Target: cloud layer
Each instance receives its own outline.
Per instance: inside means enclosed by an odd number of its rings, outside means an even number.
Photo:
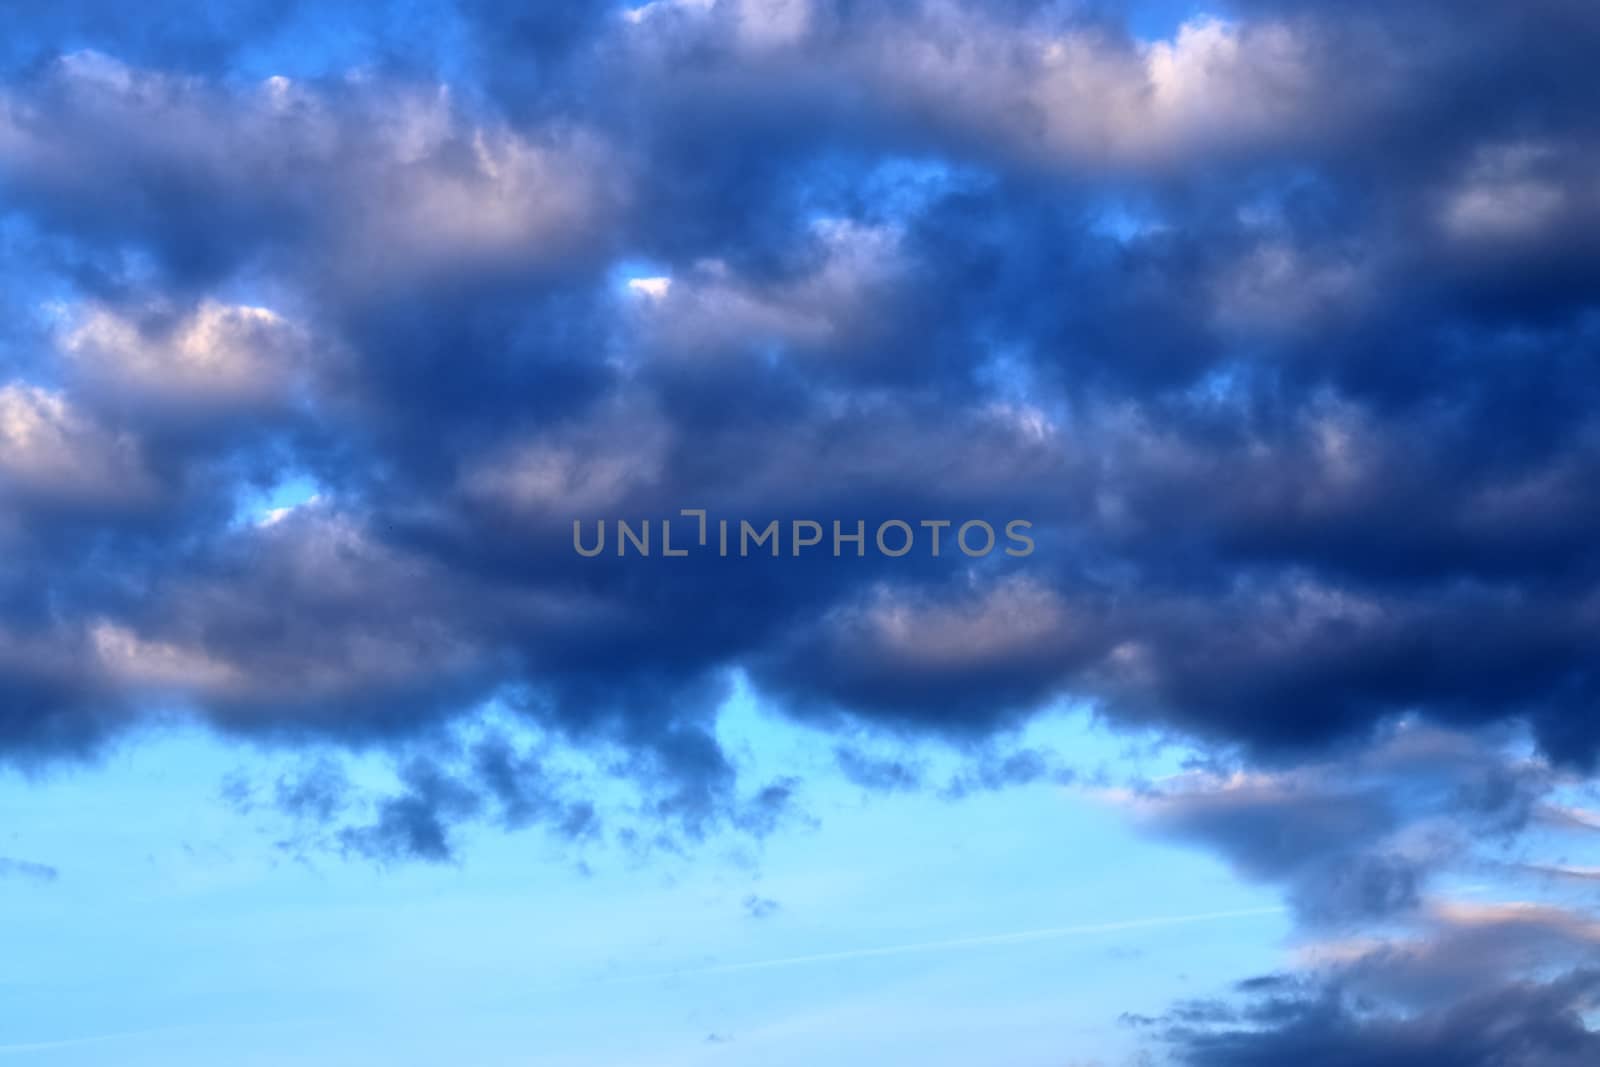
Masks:
[[[163,34],[76,2],[21,16],[0,58],[0,760],[23,764],[74,757],[175,713],[239,736],[292,745],[421,744],[491,702],[552,743],[603,753],[671,819],[768,825],[786,786],[744,782],[713,731],[731,677],[817,728],[985,746],[1051,703],[1080,701],[1114,723],[1221,747],[1245,762],[1123,799],[1156,832],[1216,849],[1247,876],[1281,884],[1308,925],[1423,912],[1451,833],[1519,831],[1553,789],[1600,758],[1600,568],[1591,515],[1600,491],[1600,130],[1592,104],[1600,12],[1581,0],[1466,11],[1456,4],[1246,0],[1150,35],[1141,5],[783,0],[659,0],[634,7],[548,4],[530,15],[487,1],[416,5],[430,32],[364,5],[235,5]],[[1588,1051],[1572,1020],[1594,988],[1586,971],[1476,992],[1436,1023],[1352,1015],[1346,962],[1336,983],[1267,1001],[1276,1028],[1171,1030],[1191,1063],[1275,1062],[1312,1035],[1329,1048],[1413,1047],[1446,1062],[1494,1062],[1482,1020],[1503,1017],[1528,1063],[1577,1063]],[[572,521],[673,519],[686,507],[736,521],[1030,520],[1032,555],[578,557]],[[581,835],[592,816],[516,747],[490,741],[404,764],[402,792],[335,836],[347,851],[442,858],[454,820],[545,821]],[[344,810],[336,773],[315,767],[276,799],[324,824]],[[883,788],[916,788],[915,765],[870,759],[841,744],[845,773]],[[1513,766],[1471,747],[1527,728],[1535,748]],[[974,763],[971,783],[1064,774],[1043,759],[1006,769]]]

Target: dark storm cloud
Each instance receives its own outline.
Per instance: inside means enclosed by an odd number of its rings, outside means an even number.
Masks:
[[[1240,983],[1237,998],[1181,1004],[1161,1019],[1129,1019],[1134,1025],[1151,1029],[1169,1044],[1179,1063],[1233,1067],[1292,1061],[1327,1063],[1519,1064],[1560,1067],[1589,1061],[1600,1049],[1599,1039],[1583,1020],[1596,1006],[1600,980],[1591,967],[1597,940],[1593,922],[1569,912],[1525,906],[1457,909],[1430,916],[1419,939],[1331,951],[1329,964],[1309,974],[1268,976]]]
[[[1467,727],[1526,719],[1553,760],[1586,766],[1598,750],[1600,584],[1588,505],[1600,488],[1595,248],[1600,133],[1582,97],[1593,14],[1553,0],[1522,19],[1420,3],[1391,6],[1248,5],[1234,22],[1194,20],[1167,42],[1141,45],[1108,8],[1078,16],[1040,5],[661,3],[632,10],[558,7],[515,18],[493,3],[451,7],[452,45],[391,47],[392,24],[364,21],[371,59],[271,79],[274,36],[247,7],[215,23],[222,37],[262,33],[249,64],[207,68],[188,37],[70,31],[72,9],[27,23],[35,55],[0,84],[0,185],[7,197],[7,301],[36,314],[7,332],[0,397],[0,738],[16,759],[84,751],[149,708],[180,706],[227,730],[283,740],[404,741],[492,698],[570,743],[621,746],[623,772],[674,783],[653,805],[690,825],[745,795],[712,727],[729,668],[745,670],[762,696],[819,724],[940,735],[976,745],[1058,697],[1086,700],[1110,716],[1300,762],[1406,714]],[[576,559],[571,519],[671,517],[683,506],[738,518],[1033,520],[1039,548],[1030,558]],[[360,847],[443,856],[449,818],[580,819],[541,793],[535,766],[488,751],[459,793],[418,767]],[[1352,839],[1337,895],[1381,910],[1415,900],[1414,871]],[[294,476],[316,482],[320,499],[283,515],[238,514],[241,494]],[[1054,773],[1027,761],[973,772],[970,785]],[[856,761],[857,780],[897,785],[905,775]],[[1377,800],[1352,835],[1382,835],[1385,805]],[[782,798],[733,814],[762,828]],[[1208,841],[1245,834],[1180,823]]]
[[[1367,1006],[1353,1004],[1335,989],[1306,989],[1256,1002],[1232,1017],[1193,1020],[1176,1013],[1164,1019],[1177,1062],[1194,1067],[1259,1067],[1290,1062],[1311,1065],[1363,1064],[1378,1067],[1513,1064],[1543,1067],[1578,1067],[1600,1055],[1600,1039],[1582,1023],[1584,1013],[1593,1009],[1600,976],[1591,971],[1577,971],[1558,979],[1514,984],[1464,1000],[1441,1013],[1415,1017],[1374,1015]],[[1218,1024],[1204,1028],[1189,1025],[1197,1021]]]

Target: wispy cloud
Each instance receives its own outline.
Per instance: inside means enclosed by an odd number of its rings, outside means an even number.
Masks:
[[[52,866],[40,863],[5,857],[0,857],[0,879],[9,878],[46,883],[56,881],[59,877],[59,870]]]
[[[921,953],[978,949],[1039,942],[1065,938],[1098,935],[1154,928],[1284,914],[1287,908],[1273,906],[1083,924],[884,946],[880,946],[689,968],[616,979],[620,982],[652,981],[664,978],[744,972]]]

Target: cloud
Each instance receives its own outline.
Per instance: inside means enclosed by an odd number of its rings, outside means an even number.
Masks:
[[[972,950],[990,947],[1099,935],[1157,927],[1206,923],[1273,914],[1281,909],[1271,907],[1228,911],[1152,917],[990,934],[944,940],[843,950],[789,957],[721,964],[671,972],[670,976],[728,973],[785,968],[837,961],[900,955]],[[670,975],[641,975],[631,981],[653,980]]]
[[[1600,485],[1600,206],[1592,82],[1600,18],[1585,0],[1466,7],[1437,0],[1242,0],[1154,36],[1129,29],[1124,5],[803,0],[507,5],[487,0],[393,10],[241,0],[196,21],[158,1],[145,22],[70,0],[18,16],[0,56],[0,762],[28,766],[81,757],[174,714],[277,751],[281,774],[230,780],[225,793],[295,853],[459,863],[471,833],[536,827],[565,841],[676,849],[726,831],[761,836],[801,820],[806,781],[754,776],[717,733],[733,677],[764,705],[831,735],[840,772],[864,788],[965,794],[1024,782],[1075,783],[1060,754],[1014,743],[1030,716],[1068,701],[1113,727],[1196,746],[1203,760],[1181,776],[1100,793],[1153,835],[1212,851],[1243,877],[1282,891],[1303,949],[1294,973],[1175,1011],[1153,1027],[1182,1063],[1572,1063],[1593,1058],[1592,920],[1569,898],[1593,878],[1559,846],[1598,824],[1583,791],[1600,758],[1600,563],[1591,516]],[[576,556],[571,521],[677,519],[684,507],[734,521],[1031,521],[1032,555],[665,557]],[[1467,876],[1531,890],[1498,907],[1449,897]],[[960,765],[933,783],[917,746],[953,741]],[[316,489],[258,522],[239,516],[289,483]],[[376,753],[377,782],[354,771],[355,752]]]
[[[226,418],[244,411],[288,403],[298,365],[305,362],[304,339],[293,326],[268,308],[224,305],[204,300],[185,315],[175,316],[157,309],[141,318],[107,306],[86,308],[63,341],[62,350],[73,369],[101,388],[127,393],[159,411],[167,405],[190,409],[196,416]]]
[[[806,816],[800,805],[801,781],[784,775],[747,788],[709,738],[683,733],[647,741],[613,740],[575,745],[558,734],[537,732],[505,714],[449,724],[391,747],[373,766],[341,748],[322,745],[307,753],[289,749],[284,769],[274,777],[235,771],[222,782],[221,798],[240,815],[250,816],[286,855],[308,862],[329,856],[363,859],[383,865],[414,861],[441,865],[463,862],[463,840],[484,827],[503,832],[535,829],[579,854],[590,845],[611,844],[634,854],[678,853],[721,834],[757,841]],[[718,761],[718,768],[699,766],[699,761]]]
[[[1592,1058],[1600,1039],[1583,1021],[1595,1008],[1600,979],[1586,964],[1593,959],[1595,932],[1592,920],[1547,908],[1513,905],[1493,907],[1446,906],[1431,916],[1424,936],[1416,940],[1324,951],[1325,966],[1310,974],[1265,976],[1239,984],[1240,1002],[1208,1001],[1180,1005],[1162,1019],[1128,1020],[1159,1035],[1181,1064],[1234,1066],[1305,1058],[1314,1063],[1480,1063],[1577,1064]]]
[[[715,717],[732,671],[778,710],[860,736],[956,738],[976,754],[1041,708],[1072,699],[1117,723],[1231,747],[1270,776],[1414,720],[1460,731],[1527,723],[1551,768],[1592,767],[1599,600],[1588,506],[1600,484],[1590,192],[1596,136],[1567,89],[1588,70],[1593,14],[1550,0],[1540,21],[1412,3],[1335,14],[1314,4],[1255,3],[1139,41],[1107,9],[1073,14],[1031,5],[676,4],[500,19],[494,4],[464,4],[447,17],[485,60],[473,71],[395,29],[385,59],[246,76],[130,31],[85,48],[53,18],[27,23],[37,60],[0,73],[0,183],[9,199],[7,299],[31,310],[11,331],[0,392],[0,756],[22,762],[80,755],[162,710],[289,746],[377,742],[400,754],[491,704],[579,750],[618,749],[664,819],[770,827],[797,787],[747,782],[716,740]],[[1408,826],[1389,779],[1356,797],[1274,786],[1155,820],[1184,839],[1218,842],[1243,870],[1380,909],[1416,905],[1428,877],[1390,838]],[[571,520],[671,518],[688,506],[735,519],[1031,520],[1038,549],[1028,557],[576,559]],[[436,777],[421,763],[357,841],[370,850],[448,854],[450,822],[584,819],[544,794],[539,762],[504,755]],[[1320,828],[1320,877],[1243,844],[1241,826]],[[1060,774],[1042,754],[977,758],[949,791]],[[237,522],[238,501],[294,478],[316,483],[317,499],[258,525]],[[845,760],[857,780],[895,788],[908,774]]]
[[[59,871],[53,866],[14,858],[0,857],[0,879],[8,878],[37,883],[53,883],[59,878]]]
[[[60,392],[17,381],[0,387],[0,474],[9,493],[35,502],[111,507],[135,503],[151,484],[135,439],[97,424]]]
[[[36,77],[0,90],[0,168],[8,188],[40,219],[106,242],[137,242],[185,281],[208,281],[270,253],[288,256],[278,267],[314,268],[326,282],[359,291],[402,272],[409,278],[516,269],[580,252],[591,229],[617,210],[618,170],[595,135],[567,123],[536,132],[463,120],[445,87],[378,85],[358,77],[320,88],[277,75],[250,86],[229,86],[128,65],[105,53],[85,51],[62,55]]]
[[[1127,1021],[1167,1046],[1176,1063],[1231,1065],[1273,1062],[1290,1055],[1324,1056],[1327,1062],[1579,1063],[1596,1036],[1586,1021],[1597,987],[1590,969],[1600,931],[1588,901],[1564,888],[1584,885],[1585,871],[1537,858],[1587,838],[1591,830],[1553,814],[1564,809],[1554,798],[1586,787],[1585,778],[1558,772],[1519,744],[1410,724],[1368,745],[1313,765],[1250,773],[1203,769],[1110,796],[1151,831],[1212,849],[1248,878],[1282,887],[1297,923],[1289,970],[1239,983],[1234,996],[1181,1002],[1158,1018],[1128,1016]]]
[[[1583,1013],[1593,1010],[1597,976],[1591,971],[1578,971],[1550,981],[1515,984],[1464,1001],[1442,1014],[1407,1017],[1375,1014],[1340,997],[1336,991],[1297,991],[1289,996],[1264,1000],[1220,1025],[1192,1028],[1176,1018],[1167,1033],[1178,1062],[1195,1067],[1243,1067],[1285,1062],[1437,1065],[1519,1063],[1566,1067],[1588,1062],[1600,1049],[1600,1039],[1582,1023]],[[1229,1029],[1229,1021],[1246,1024]]]
[[[459,783],[440,773],[431,763],[417,761],[402,769],[405,791],[381,802],[375,822],[370,825],[346,828],[340,834],[341,843],[352,851],[380,859],[416,858],[436,862],[451,859],[450,827],[456,820],[474,813],[479,803],[477,795]]]
[[[1449,872],[1473,872],[1490,860],[1495,848],[1508,849],[1541,818],[1539,811],[1560,789],[1575,783],[1541,759],[1517,756],[1494,738],[1446,731],[1409,722],[1393,727],[1372,744],[1316,762],[1264,771],[1208,767],[1132,788],[1101,789],[1100,795],[1124,810],[1147,832],[1207,848],[1224,857],[1246,878],[1284,887],[1299,919],[1310,927],[1390,921],[1424,908],[1428,887]]]
[[[765,919],[778,912],[781,907],[777,901],[753,895],[746,897],[742,903],[745,912],[751,919]]]
[[[654,3],[629,13],[624,40],[631,64],[675,92],[687,95],[740,87],[777,106],[786,89],[759,78],[758,70],[777,68],[788,72],[787,91],[835,115],[848,106],[832,92],[838,84],[862,85],[887,116],[920,133],[1036,161],[1081,163],[1093,166],[1164,163],[1176,156],[1293,134],[1296,121],[1315,120],[1335,125],[1346,95],[1318,94],[1333,85],[1314,43],[1293,24],[1263,20],[1242,25],[1204,16],[1184,24],[1171,40],[1142,43],[1092,20],[950,3],[905,4],[873,12],[807,0],[780,3]],[[672,62],[691,50],[699,50],[710,70],[695,78],[675,76]]]

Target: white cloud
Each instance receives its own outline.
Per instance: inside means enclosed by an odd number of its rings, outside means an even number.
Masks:
[[[870,331],[882,309],[881,297],[901,268],[898,231],[887,227],[824,219],[812,225],[814,256],[805,270],[774,280],[740,277],[724,260],[703,259],[676,277],[639,279],[629,283],[630,289],[647,297],[642,322],[646,338],[668,354],[698,358],[746,345],[781,344],[793,349],[816,349]]]
[[[289,387],[308,359],[309,340],[303,331],[268,309],[248,306],[230,306],[208,299],[183,316],[162,316],[156,323],[142,322],[125,313],[102,306],[86,307],[63,340],[64,353],[90,380],[136,394],[142,399],[208,409],[220,414],[240,408],[264,406],[284,402]]]
[[[136,441],[130,435],[105,428],[77,409],[63,393],[14,381],[0,387],[0,484],[7,483],[32,495],[65,501],[129,504],[150,492],[154,485],[144,467]]]
[[[1448,235],[1466,241],[1511,241],[1534,237],[1548,230],[1572,206],[1568,190],[1552,171],[1558,155],[1549,145],[1525,142],[1483,147],[1457,184],[1446,193],[1439,216]]]

